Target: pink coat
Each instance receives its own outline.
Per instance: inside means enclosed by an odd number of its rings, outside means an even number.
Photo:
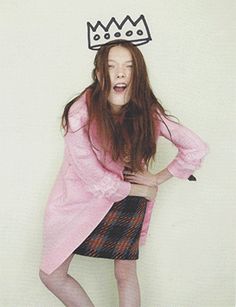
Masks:
[[[96,130],[91,135],[91,140],[97,149],[92,148],[88,139],[84,128],[79,129],[86,121],[88,117],[87,110],[86,96],[85,94],[73,104],[69,112],[69,120],[70,126],[68,134],[64,138],[65,143],[64,150],[64,157],[58,174],[48,199],[44,215],[43,234],[43,245],[40,269],[49,274],[62,264],[65,259],[78,247],[100,222],[112,206],[114,202],[118,201],[128,196],[131,187],[131,183],[124,181],[123,172],[124,165],[120,163],[114,162],[109,158],[105,161],[96,139]],[[182,179],[187,179],[195,170],[200,168],[203,158],[208,152],[208,146],[202,139],[189,129],[181,125],[162,118],[164,120],[172,134],[172,141],[178,149],[178,154],[167,167],[170,172],[175,176]],[[145,244],[150,222],[154,201],[148,201],[144,221],[142,227],[139,246]],[[168,131],[163,123],[160,124],[160,135],[170,140]]]

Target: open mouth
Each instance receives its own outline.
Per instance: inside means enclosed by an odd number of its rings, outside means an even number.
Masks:
[[[123,93],[127,87],[127,84],[125,83],[117,83],[117,84],[113,86],[114,91],[117,93]]]

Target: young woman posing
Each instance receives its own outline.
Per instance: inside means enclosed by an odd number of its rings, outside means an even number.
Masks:
[[[114,271],[119,293],[119,307],[141,307],[140,289],[135,265],[139,254],[139,246],[145,243],[153,207],[159,185],[174,176],[183,179],[188,179],[196,169],[200,168],[203,157],[208,153],[208,146],[201,138],[189,129],[169,119],[165,111],[151,90],[144,59],[139,49],[131,43],[123,40],[115,40],[102,46],[95,56],[92,84],[65,106],[61,124],[65,130],[65,155],[59,174],[49,197],[45,213],[42,260],[39,274],[42,281],[50,291],[56,295],[66,306],[90,307],[94,305],[82,286],[68,273],[70,262],[75,254],[86,256],[114,259]],[[147,166],[155,155],[158,136],[163,136],[172,142],[178,149],[178,154],[169,165],[157,174],[150,173]]]

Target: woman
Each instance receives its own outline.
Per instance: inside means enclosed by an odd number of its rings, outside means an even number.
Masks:
[[[185,180],[199,167],[208,150],[207,144],[191,130],[167,118],[165,111],[153,93],[149,84],[145,62],[139,49],[131,43],[123,40],[115,40],[102,46],[95,56],[93,75],[93,83],[84,90],[81,94],[66,105],[62,118],[62,125],[65,130],[65,146],[64,159],[56,181],[49,197],[45,213],[43,254],[39,274],[42,281],[66,306],[77,306],[88,307],[95,306],[80,284],[67,273],[71,260],[75,254],[87,256],[114,259],[114,268],[119,294],[120,307],[138,307],[141,303],[140,292],[136,269],[136,262],[139,252],[139,246],[145,243],[154,202],[159,185],[174,176]],[[147,166],[156,153],[156,143],[159,136],[163,136],[173,142],[178,147],[178,154],[165,169],[156,174],[150,174]]]

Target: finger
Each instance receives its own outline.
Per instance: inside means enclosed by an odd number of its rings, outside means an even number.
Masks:
[[[124,170],[123,173],[132,174],[134,174],[134,172],[132,172],[129,170]]]
[[[129,173],[127,174],[123,174],[126,176],[132,177],[130,176],[134,177],[137,175]]]
[[[132,176],[124,176],[125,179],[130,180],[135,180],[136,178]]]

